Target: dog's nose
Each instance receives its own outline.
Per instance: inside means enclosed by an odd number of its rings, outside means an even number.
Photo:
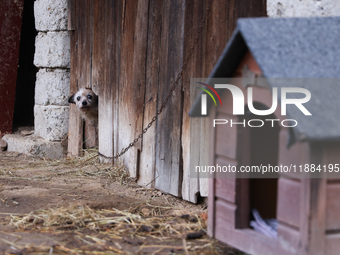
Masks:
[[[83,106],[86,106],[87,104],[86,100],[85,102],[84,100],[82,103]]]

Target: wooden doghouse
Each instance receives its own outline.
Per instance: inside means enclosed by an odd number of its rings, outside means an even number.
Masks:
[[[287,115],[281,115],[280,103],[272,116],[256,116],[256,119],[271,118],[280,119],[294,119],[299,123],[294,127],[285,127],[279,124],[272,127],[267,124],[260,128],[244,127],[240,125],[231,126],[219,125],[209,130],[214,130],[211,156],[211,165],[242,166],[271,165],[309,168],[313,165],[322,169],[320,176],[324,176],[324,169],[328,174],[332,167],[334,175],[322,178],[308,173],[304,175],[294,175],[287,173],[280,173],[278,178],[247,178],[211,178],[209,186],[208,229],[210,235],[241,250],[251,254],[340,254],[340,174],[337,170],[340,162],[340,122],[338,116],[340,104],[337,98],[340,91],[339,81],[340,71],[340,49],[339,45],[340,33],[340,18],[319,18],[273,19],[261,18],[259,19],[240,19],[235,31],[206,83],[210,83],[215,78],[225,77],[244,78],[254,81],[250,84],[244,84],[241,78],[237,85],[247,98],[246,87],[253,87],[253,104],[268,110],[272,105],[272,87],[295,87],[297,83],[311,92],[311,100],[305,105],[313,116],[306,116],[295,106],[287,107]],[[250,228],[251,208],[256,208],[263,218],[275,218],[277,222],[277,237],[269,237]],[[241,116],[233,115],[233,99],[230,91],[226,90],[222,95],[223,106],[217,107],[213,106],[209,107],[209,116],[213,115],[215,119],[228,119],[238,121],[242,118],[246,119],[253,117],[248,114]],[[198,116],[201,110],[201,103],[198,97],[191,110],[191,116]],[[267,86],[258,86],[259,77],[284,79],[267,79]],[[282,80],[294,78],[295,84],[288,84]],[[246,99],[244,109],[248,108]]]

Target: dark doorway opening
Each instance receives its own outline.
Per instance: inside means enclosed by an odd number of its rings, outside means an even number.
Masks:
[[[277,119],[275,115],[259,116],[252,114],[246,107],[246,112],[245,121],[247,122],[252,119],[257,119],[262,120],[265,124],[261,127],[239,127],[238,133],[240,165],[247,166],[269,166],[267,165],[278,166],[279,142],[279,132],[280,128],[277,122],[269,122],[264,119]],[[247,179],[238,179],[238,197],[236,219],[236,228],[249,228],[250,221],[252,218],[252,210],[256,209],[264,219],[276,218],[277,197],[278,179],[276,178],[251,178]],[[254,104],[254,108],[261,110],[267,109],[267,107],[258,103]]]
[[[14,131],[21,127],[34,127],[34,105],[35,85],[37,69],[33,64],[35,48],[35,38],[37,34],[34,21],[34,11],[33,7],[34,1],[24,1],[23,18],[22,23],[18,69],[14,112],[13,127]]]
[[[264,165],[265,166],[277,166],[278,162],[278,127],[277,123],[273,128],[270,123],[267,122],[262,128],[251,128],[250,141],[250,160],[249,165],[256,166]],[[277,178],[254,178],[249,180],[249,192],[250,208],[258,210],[260,214],[263,218],[276,218],[277,192]],[[275,119],[274,115],[265,117],[269,119]]]

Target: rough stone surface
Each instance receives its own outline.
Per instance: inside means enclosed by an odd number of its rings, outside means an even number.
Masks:
[[[23,136],[16,134],[8,134],[2,138],[8,143],[7,151],[17,152],[42,158],[57,159],[62,158],[66,156],[66,146],[65,142],[53,142],[45,140],[40,137],[34,135],[30,136]]]
[[[47,140],[52,141],[58,141],[63,140],[66,136],[68,132],[68,124],[69,106],[43,106],[35,105],[34,109],[35,121],[35,134]]]
[[[5,140],[1,139],[0,140],[0,151],[2,151],[6,150],[7,146],[7,142]]]
[[[70,82],[70,74],[68,70],[64,69],[49,69],[41,68],[37,74],[37,77],[35,91],[35,104],[40,105],[51,105],[68,106],[68,102]]]
[[[324,16],[340,16],[340,7],[339,0],[279,0],[267,0],[267,13],[269,17],[301,17]]]
[[[67,0],[36,0],[34,4],[35,26],[38,31],[45,31],[66,30],[67,28]]]
[[[26,136],[34,134],[34,130],[23,130],[19,133],[23,136]]]
[[[38,67],[63,68],[70,68],[70,35],[66,30],[61,32],[49,32],[45,33],[41,32],[37,34],[35,45],[36,45],[36,49],[34,57],[34,65]]]

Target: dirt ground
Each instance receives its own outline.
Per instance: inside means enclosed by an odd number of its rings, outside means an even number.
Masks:
[[[205,204],[195,205],[156,190],[144,188],[137,185],[133,179],[129,178],[126,169],[122,166],[99,164],[95,153],[88,152],[82,158],[53,161],[38,159],[16,153],[0,152],[0,254],[157,254],[241,254],[226,245],[211,239],[206,234],[207,210]]]

